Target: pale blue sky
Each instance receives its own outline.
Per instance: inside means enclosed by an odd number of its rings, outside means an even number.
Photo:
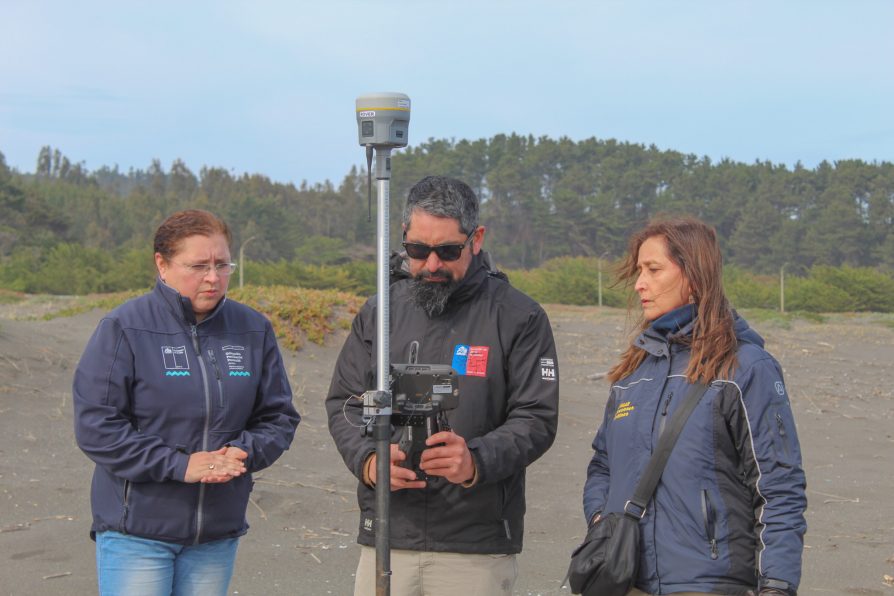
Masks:
[[[0,0],[0,150],[13,168],[32,172],[40,146],[51,145],[92,170],[104,165],[145,169],[155,157],[167,168],[179,157],[196,173],[204,165],[267,175],[278,181],[339,182],[352,165],[366,162],[357,141],[353,99],[367,92],[400,91],[412,97],[411,145],[430,138],[476,139],[509,132],[575,139],[612,138],[711,157],[814,166],[821,161],[851,158],[894,162],[894,2],[884,0],[664,1],[357,1],[157,2]]]

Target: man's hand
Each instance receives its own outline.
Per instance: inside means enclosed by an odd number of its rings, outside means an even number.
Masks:
[[[451,431],[435,433],[425,441],[429,448],[424,450],[421,455],[420,468],[430,476],[440,476],[455,484],[464,484],[474,479],[476,468],[470,452],[464,438]]]
[[[406,459],[406,454],[398,449],[398,444],[390,444],[390,483],[391,491],[406,489],[420,489],[426,486],[425,480],[418,480],[415,471],[396,465]],[[377,467],[377,458],[374,452],[367,462],[368,476],[372,485],[376,485]]]
[[[209,452],[203,451],[194,453],[190,455],[183,482],[190,483],[200,482],[207,483],[224,483],[247,472],[243,461],[244,457],[240,459],[236,456],[228,455],[227,450],[231,449],[243,453],[240,449],[223,447],[219,450]]]

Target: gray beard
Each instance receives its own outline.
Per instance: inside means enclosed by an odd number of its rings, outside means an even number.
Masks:
[[[446,309],[449,297],[459,283],[453,281],[441,282],[434,282],[426,281],[420,277],[417,277],[412,280],[411,287],[411,296],[414,303],[425,312],[430,317],[435,317],[441,315]]]

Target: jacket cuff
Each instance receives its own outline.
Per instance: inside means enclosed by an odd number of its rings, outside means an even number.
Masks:
[[[185,482],[185,477],[188,465],[190,455],[184,452],[176,451],[174,456],[176,459],[174,466],[172,479],[179,482]]]
[[[480,437],[471,438],[467,443],[467,447],[471,456],[475,472],[473,478],[468,483],[470,483],[468,487],[482,483],[486,483],[488,475],[485,466],[483,465],[478,452],[478,445],[481,441]],[[462,483],[463,487],[467,483]]]
[[[248,471],[252,470],[250,463],[252,458],[251,453],[248,447],[242,442],[237,440],[238,441],[231,441],[225,444],[224,446],[229,448],[230,447],[238,448],[247,454],[247,456],[243,463]]]
[[[783,594],[789,596],[797,596],[797,588],[785,581],[769,578],[765,578],[761,577],[759,581],[758,588],[758,594]]]
[[[461,485],[464,488],[470,488],[476,485],[479,477],[478,472],[478,468],[473,457],[473,463],[474,473],[472,478],[466,482],[462,482]]]
[[[361,470],[361,480],[363,484],[370,488],[375,488],[375,483],[371,481],[371,476],[370,467],[372,463],[375,452],[372,452],[368,454],[363,462]]]

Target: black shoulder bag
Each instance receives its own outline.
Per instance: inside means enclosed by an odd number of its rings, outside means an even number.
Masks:
[[[684,401],[665,430],[631,498],[625,504],[623,513],[609,513],[589,528],[583,543],[572,552],[571,561],[565,581],[570,585],[573,594],[580,594],[584,596],[624,596],[633,588],[638,574],[640,551],[640,539],[639,522],[645,514],[648,503],[653,495],[671,452],[686,422],[708,387],[700,383],[691,387]]]

